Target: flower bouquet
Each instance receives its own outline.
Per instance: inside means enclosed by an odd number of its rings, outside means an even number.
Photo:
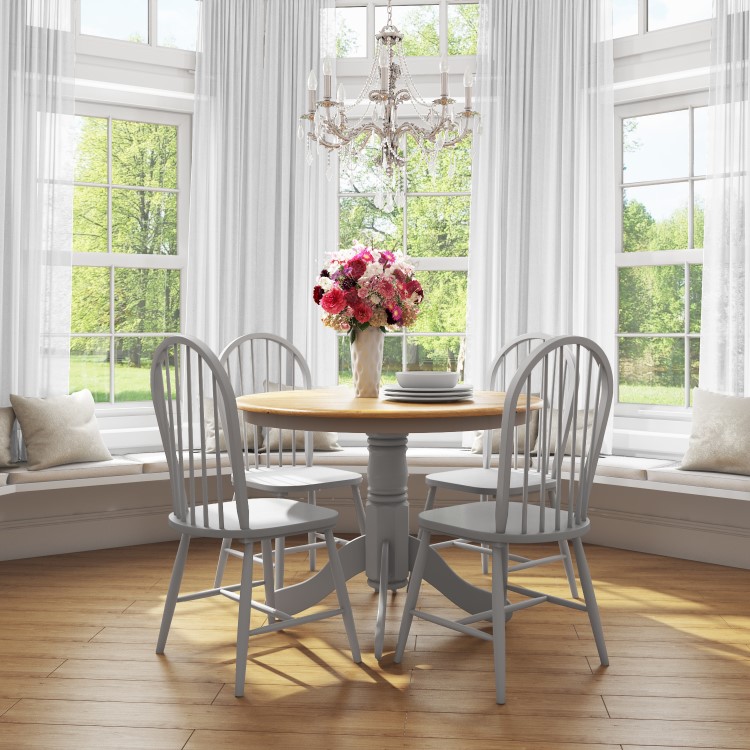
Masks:
[[[324,324],[338,331],[348,332],[353,343],[358,332],[370,327],[377,328],[384,332],[415,324],[424,295],[421,284],[414,276],[414,267],[406,262],[401,253],[376,249],[356,243],[352,248],[333,253],[327,265],[320,273],[313,291],[313,300],[323,309],[322,320]]]
[[[356,396],[361,397],[377,397],[379,392],[385,331],[414,325],[424,296],[422,286],[414,276],[414,267],[405,262],[401,254],[356,244],[351,248],[332,254],[328,264],[320,273],[313,291],[313,299],[322,309],[322,320],[325,325],[342,332],[348,332],[351,344],[352,370]]]

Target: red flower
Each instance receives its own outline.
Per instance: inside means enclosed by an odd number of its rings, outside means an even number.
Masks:
[[[360,323],[367,323],[372,317],[373,312],[369,305],[361,302],[353,306],[353,313],[356,320]]]
[[[345,270],[348,276],[355,280],[360,278],[365,273],[367,266],[364,260],[355,257],[347,266]]]
[[[320,304],[324,311],[330,314],[337,314],[343,310],[347,305],[347,303],[343,292],[335,286],[322,296]]]
[[[352,288],[347,290],[344,294],[347,305],[354,307],[359,303],[359,294],[357,288]]]
[[[322,287],[318,285],[316,285],[313,290],[313,299],[315,303],[319,305],[321,300],[324,295],[324,291]]]

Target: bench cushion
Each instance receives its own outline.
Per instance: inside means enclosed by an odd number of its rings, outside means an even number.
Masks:
[[[13,426],[15,419],[15,414],[12,407],[0,407],[0,467],[7,467],[13,464],[11,447],[12,441]]]
[[[646,481],[648,470],[673,465],[674,462],[657,459],[653,459],[614,455],[600,456],[597,464],[596,475],[617,478]],[[571,458],[566,456],[563,460],[562,469],[567,472],[571,469]]]
[[[657,468],[647,471],[647,479],[653,482],[702,487],[708,489],[744,491],[750,492],[750,476],[712,472],[686,470],[682,469],[676,463],[671,466],[664,468]]]
[[[40,470],[30,470],[24,465],[10,468],[7,473],[7,484],[12,485],[107,477],[136,474],[142,473],[142,465],[123,457],[117,457],[105,461],[83,462],[62,465]]]

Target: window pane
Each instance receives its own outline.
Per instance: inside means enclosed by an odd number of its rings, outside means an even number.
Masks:
[[[150,370],[152,357],[155,350],[161,341],[159,337],[116,337],[115,342],[116,357],[114,369],[115,395],[115,402],[138,401],[151,401]]]
[[[112,182],[117,185],[172,188],[177,188],[177,130],[175,126],[117,120],[112,120]]]
[[[628,252],[645,250],[688,249],[688,182],[628,188],[623,190],[623,251]]]
[[[466,257],[468,253],[470,203],[469,197],[431,196],[429,197],[408,197],[407,202],[407,254],[412,257]]]
[[[712,0],[648,0],[648,30],[655,30],[711,18],[712,14]]]
[[[367,57],[367,24],[365,7],[353,7],[351,8],[336,8],[336,55],[341,58],[354,57]]]
[[[112,252],[164,255],[175,255],[177,251],[177,222],[176,213],[177,197],[175,193],[168,193],[139,190],[112,189]]]
[[[200,3],[196,0],[157,0],[157,22],[158,36],[157,41],[158,45],[188,50],[195,50],[197,34]]]
[[[637,34],[638,32],[638,0],[613,0],[612,10],[613,38],[617,38]]]
[[[689,115],[688,110],[677,111],[632,118],[623,120],[623,182],[629,183],[688,176],[689,136]]]
[[[451,148],[441,150],[435,163],[435,168],[431,174],[429,159],[418,146],[410,139],[408,144],[407,181],[409,192],[469,192],[471,187],[471,167],[472,145],[471,138],[467,137],[464,141]]]
[[[634,403],[684,406],[684,338],[628,338],[619,340],[619,391],[618,398],[621,403]]]
[[[106,253],[108,249],[107,208],[107,188],[75,187],[73,194],[73,228],[72,247],[74,252],[99,252]]]
[[[381,186],[375,164],[379,164],[382,157],[378,149],[365,148],[360,154],[356,160],[351,158],[340,160],[339,188],[340,192],[353,193],[375,193]]]
[[[424,290],[424,298],[416,324],[410,330],[418,332],[464,332],[466,327],[466,307],[467,273],[459,271],[418,271],[417,276]]]
[[[701,107],[693,110],[694,118],[694,175],[700,176],[707,174],[708,134],[708,107]]]
[[[440,55],[438,11],[438,5],[426,5],[412,6],[406,5],[393,7],[392,12],[393,23],[404,35],[403,43],[404,53],[410,56],[435,56]],[[387,18],[386,7],[375,7],[375,25],[378,31],[385,25]]]
[[[702,279],[702,264],[689,264],[690,293],[690,322],[689,331],[692,333],[700,333],[701,329]]]
[[[101,333],[110,331],[110,269],[97,267],[73,267],[72,275],[71,333]]]
[[[91,391],[95,402],[108,402],[110,398],[110,337],[86,337],[72,336],[70,342],[70,356],[69,385],[71,392],[86,389]]]
[[[433,336],[407,336],[406,369],[421,371],[427,370],[460,372],[463,378],[463,372],[465,356],[463,337],[445,336],[441,337]]]
[[[109,38],[135,42],[148,43],[148,0],[129,0],[125,3],[120,0],[81,0],[80,8],[81,26],[81,33]]]
[[[78,182],[107,183],[107,119],[81,116],[75,117],[76,145],[74,176],[74,180]]]
[[[705,208],[705,181],[694,181],[694,229],[693,246],[696,248],[704,248],[704,230]]]
[[[682,265],[619,268],[619,320],[618,331],[625,333],[680,333],[684,331],[684,316],[685,272]]]
[[[116,268],[114,272],[114,293],[115,331],[122,333],[167,333],[179,331],[180,291],[180,273],[176,270]]]
[[[339,226],[339,243],[341,247],[347,247],[358,241],[381,249],[394,250],[402,250],[403,242],[403,213],[401,209],[395,209],[392,213],[388,214],[376,208],[371,198],[341,198],[340,203]]]
[[[477,43],[479,23],[479,4],[474,4],[448,5],[448,55],[475,55],[477,51]]]

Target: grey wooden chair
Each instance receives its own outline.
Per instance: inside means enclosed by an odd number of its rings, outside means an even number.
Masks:
[[[177,603],[215,596],[224,596],[239,602],[236,645],[235,696],[243,696],[249,637],[342,614],[354,662],[361,660],[353,616],[333,531],[339,513],[285,498],[248,498],[240,428],[234,393],[227,374],[219,360],[201,341],[185,336],[172,336],[165,339],[154,353],[151,372],[152,399],[169,468],[173,507],[168,523],[180,532],[180,541],[166,598],[156,652],[163,654]],[[330,560],[330,569],[338,599],[338,608],[296,617],[297,611],[281,611],[273,605],[278,592],[274,584],[271,543],[273,539],[299,533],[322,533]],[[240,583],[180,595],[180,587],[190,542],[195,537],[236,540],[244,551]],[[228,454],[222,455],[220,441],[215,439],[212,451],[208,452],[207,408],[210,402],[214,427],[221,428]],[[253,546],[260,544],[263,562],[263,577],[253,581]],[[251,610],[259,610],[268,621],[265,625],[251,629]],[[265,588],[265,602],[254,601],[252,594],[257,585]],[[224,501],[226,477],[232,480],[232,498]],[[306,602],[300,609],[308,609],[313,604]]]
[[[493,642],[497,703],[505,703],[505,638],[506,616],[521,609],[547,602],[587,612],[602,666],[609,663],[595,594],[581,540],[590,527],[588,516],[589,497],[613,398],[612,370],[600,346],[582,337],[560,336],[540,344],[523,362],[508,386],[502,423],[495,500],[422,511],[419,516],[420,541],[406,600],[394,661],[401,662],[414,616]],[[490,611],[469,612],[469,616],[455,620],[417,609],[417,603],[433,534],[444,534],[490,546],[492,565],[492,603]],[[508,582],[510,544],[553,544],[563,540],[572,541],[585,602],[569,600]],[[532,398],[537,381],[557,395],[557,410],[544,398],[539,412],[538,451],[541,487],[532,482],[528,463],[521,470],[521,486],[517,486],[513,466],[514,444],[517,436],[513,421],[519,400]],[[564,449],[570,440],[570,477],[565,480],[559,472],[549,481],[547,467]],[[507,603],[508,590],[526,598],[512,604]],[[480,621],[492,622],[492,634],[475,626]],[[529,501],[534,493],[542,500],[538,505]],[[526,411],[525,426],[528,431],[531,411]]]
[[[428,492],[424,510],[432,510],[438,488],[478,495],[481,502],[495,497],[497,486],[497,469],[491,467],[492,454],[499,449],[500,430],[488,431],[483,435],[483,455],[482,468],[463,469],[432,473],[426,476]],[[490,390],[506,391],[519,366],[535,347],[551,338],[549,334],[537,332],[518,336],[503,347],[491,365],[488,386]],[[510,478],[510,495],[518,495],[523,491],[524,481],[523,472],[520,467],[533,461],[537,436],[537,417],[531,414],[529,429],[524,428],[515,430],[516,438],[512,445],[512,467]],[[517,563],[509,568],[509,574],[543,564],[559,561],[563,563],[572,596],[578,598],[578,590],[569,547],[567,540],[561,539],[559,543],[559,554],[533,559],[509,552],[509,560]],[[453,539],[433,544],[433,548],[455,546],[481,553],[482,572],[488,574],[489,546],[472,543],[464,539]],[[538,493],[541,487],[542,479],[537,461],[536,468],[531,463],[527,487]],[[557,457],[550,465],[550,478],[555,476],[562,463]],[[542,385],[540,381],[533,384],[535,393],[541,393]],[[568,366],[572,366],[570,352],[565,350],[562,355],[567,358]],[[546,393],[550,405],[554,403],[555,393]]]
[[[318,491],[349,486],[359,529],[364,534],[365,520],[363,503],[359,487],[363,476],[357,472],[333,467],[313,465],[314,434],[310,432],[261,429],[243,419],[241,423],[243,443],[249,448],[245,452],[245,480],[249,490],[267,492],[282,497],[303,495],[311,506],[315,506]],[[219,356],[237,395],[312,388],[312,380],[310,370],[301,352],[284,338],[270,333],[251,333],[239,337],[228,344]],[[286,554],[309,552],[310,570],[316,569],[316,550],[326,544],[324,538],[311,532],[306,544],[286,546],[283,536],[276,540],[275,557],[276,585],[281,588],[284,578],[284,558]],[[223,542],[214,585],[220,585],[229,555],[241,557],[242,551],[232,549],[230,538]],[[277,445],[272,449],[269,442],[273,439]]]

